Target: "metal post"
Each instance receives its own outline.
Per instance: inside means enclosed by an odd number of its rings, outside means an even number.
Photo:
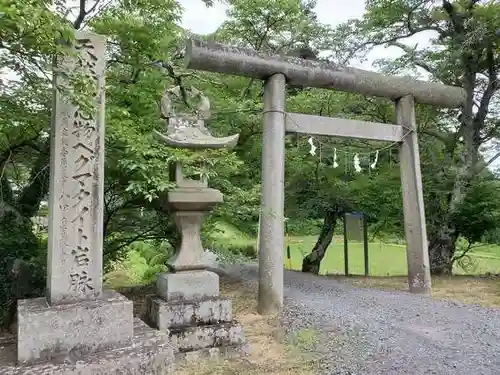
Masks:
[[[290,270],[292,270],[291,254],[290,243],[288,227],[288,222],[285,218],[285,225],[286,243],[286,249],[288,268]]]
[[[261,217],[261,213],[259,212],[258,226],[257,231],[257,239],[256,243],[257,253],[258,255],[260,252],[260,248],[259,250],[260,244],[260,233]]]
[[[284,244],[284,184],[285,112],[285,97],[286,79],[283,74],[274,74],[266,80],[264,95],[264,115],[262,161],[262,184],[259,258],[259,287],[258,312],[263,315],[276,313],[282,310],[283,304]]]
[[[348,246],[347,227],[347,215],[348,214],[344,213],[344,221],[343,225],[344,239],[344,268],[345,276],[349,276],[349,269],[348,250]]]
[[[364,263],[365,277],[369,276],[369,263],[368,242],[368,232],[366,215],[363,212],[362,216],[363,234],[364,258]]]
[[[405,96],[398,100],[396,107],[397,119],[398,124],[402,125],[411,132],[404,138],[399,151],[400,158],[401,180],[403,196],[404,221],[407,246],[408,278],[410,292],[419,293],[431,293],[431,284],[426,227],[422,185],[418,142],[414,100],[413,96]]]

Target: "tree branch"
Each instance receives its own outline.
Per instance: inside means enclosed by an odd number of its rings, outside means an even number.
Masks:
[[[29,140],[25,140],[20,142],[21,143],[14,144],[12,145],[1,154],[0,155],[0,168],[2,168],[6,161],[7,162],[10,158],[10,157],[14,152],[15,151],[24,147],[31,146],[32,146],[32,143],[38,136],[37,137]]]
[[[110,251],[115,252],[116,252],[133,243],[144,237],[159,226],[159,224],[155,224],[155,225],[144,231],[133,237],[129,238],[125,240],[119,245],[115,247]],[[162,238],[164,237],[159,237]]]
[[[383,39],[379,41],[368,41],[361,44],[357,47],[358,50],[369,46],[373,47],[387,44],[390,45],[397,42],[401,39],[406,39],[411,37],[418,33],[428,31],[434,31],[440,33],[443,31],[438,28],[433,26],[424,26],[418,28],[412,29],[412,32],[409,32],[402,35],[398,35],[390,37],[386,39]]]
[[[73,27],[77,30],[80,28],[87,14],[85,8],[86,4],[86,0],[79,0],[79,12],[73,24]]]
[[[473,249],[472,242],[470,241],[468,241],[468,245],[466,249],[459,255],[453,256],[452,260],[451,261],[452,264],[457,261],[463,258]]]
[[[113,1],[114,0],[109,0],[99,8],[95,14],[91,15],[91,13],[95,11],[100,3],[101,2],[100,0],[96,0],[95,4],[86,12],[86,15],[90,15],[90,17],[86,18],[84,22],[83,21],[82,26],[84,26],[90,22],[95,16],[107,8]]]
[[[499,158],[500,158],[500,152],[498,152],[487,161],[486,162],[478,163],[478,165],[476,165],[476,173],[479,173],[490,165],[496,160]]]
[[[48,192],[49,188],[49,156],[50,142],[46,141],[44,148],[44,152],[40,153],[31,170],[29,183],[21,192],[16,205],[19,211],[22,216],[30,218],[38,211],[41,200],[43,199]]]
[[[498,74],[495,62],[494,49],[493,43],[489,40],[487,44],[486,60],[488,65],[488,83],[486,88],[482,96],[478,110],[474,119],[474,130],[477,138],[479,138],[479,132],[483,126],[488,112],[489,106],[493,97],[495,93],[498,89]],[[481,142],[480,138],[478,142]]]
[[[438,74],[436,70],[429,65],[429,64],[422,60],[417,58],[415,55],[416,54],[416,50],[402,43],[398,42],[392,42],[387,44],[390,46],[394,46],[399,48],[403,50],[406,54],[410,55],[412,62],[419,67],[420,67],[425,70],[429,73],[433,75],[434,77],[438,78]]]
[[[437,139],[446,145],[447,145],[450,143],[450,139],[436,131],[431,129],[425,129],[421,128],[421,132],[424,134],[431,136]]]
[[[96,0],[94,4],[86,13],[86,15],[88,15],[92,13],[97,7],[100,2],[100,0]]]
[[[463,21],[462,20],[457,14],[454,8],[453,4],[446,0],[443,0],[442,5],[443,8],[449,16],[450,18],[451,23],[453,27],[458,34],[463,34],[465,30],[464,29]]]

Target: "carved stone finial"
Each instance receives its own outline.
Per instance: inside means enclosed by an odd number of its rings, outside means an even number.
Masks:
[[[193,86],[185,90],[179,86],[175,86],[166,90],[161,100],[161,112],[163,117],[167,119],[178,116],[187,117],[196,117],[197,119],[208,120],[211,116],[209,99]],[[198,99],[194,111],[190,108],[191,104],[190,101]],[[190,110],[195,113],[187,113],[183,111]]]
[[[214,149],[225,148],[231,149],[235,147],[239,138],[239,134],[226,137],[213,137],[205,125],[205,121],[209,119],[211,115],[210,108],[210,102],[208,98],[196,88],[192,87],[186,90],[178,86],[165,90],[160,104],[162,117],[166,119],[167,125],[167,131],[166,135],[155,131],[158,137],[169,146],[178,148],[197,149],[203,149],[210,148]],[[189,99],[198,99],[194,111],[191,108],[191,113],[185,111],[190,108]]]

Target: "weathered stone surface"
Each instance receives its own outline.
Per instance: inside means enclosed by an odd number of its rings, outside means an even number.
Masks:
[[[148,306],[148,320],[157,328],[163,331],[173,328],[177,328],[189,326],[195,326],[211,324],[217,324],[223,322],[230,322],[232,319],[232,304],[230,300],[225,298],[210,298],[202,300],[192,301],[185,301],[167,302],[156,296],[148,296],[147,300]]]
[[[161,107],[162,117],[167,119],[167,134],[164,135],[156,131],[156,133],[168,146],[173,147],[192,149],[205,149],[209,148],[214,149],[224,148],[231,149],[236,146],[239,136],[238,134],[222,138],[214,137],[206,127],[204,122],[209,119],[211,115],[209,99],[201,92],[197,89],[193,87],[184,88],[182,93],[180,86],[176,86],[165,91],[161,101]],[[195,111],[186,106],[184,96],[188,99],[198,99],[197,107]]]
[[[217,268],[219,265],[219,260],[217,254],[216,254],[211,251],[206,249],[202,257],[202,263],[208,267],[205,268]]]
[[[354,120],[343,118],[339,118],[320,116],[298,113],[287,112],[285,120],[286,132],[290,132],[306,134],[311,136],[316,135],[340,137],[341,138],[349,138],[384,141],[389,142],[399,142],[408,131],[402,126],[368,121]]]
[[[181,163],[174,163],[170,165],[170,180],[176,183],[177,188],[189,188],[193,189],[206,188],[208,187],[208,178],[204,175],[188,177],[185,176]]]
[[[175,352],[188,352],[208,348],[227,346],[240,346],[246,344],[246,339],[242,327],[238,324],[234,322],[222,323],[214,325],[182,328],[176,329],[171,329],[170,333]]]
[[[251,351],[251,348],[249,344],[242,344],[244,345],[226,346],[216,347],[210,348],[206,348],[188,352],[179,352],[175,354],[176,362],[180,364],[185,363],[191,363],[194,361],[198,361],[206,358],[218,360],[221,359],[227,359],[238,358],[250,355]]]
[[[400,171],[401,183],[403,187],[402,191],[405,232],[407,247],[408,280],[410,292],[417,293],[430,294],[432,290],[431,283],[430,264],[428,250],[428,244],[424,203],[418,138],[414,98],[407,96],[402,98],[397,102],[396,109],[397,122],[406,128],[414,130],[405,137],[399,149]]]
[[[50,306],[45,298],[18,300],[18,345],[17,356],[19,363],[30,363],[47,360],[62,355],[78,353],[82,355],[115,348],[124,347],[131,344],[133,335],[133,303],[117,292],[108,290],[103,292],[102,296],[95,300],[82,301],[77,303]]]
[[[262,160],[261,207],[259,225],[259,287],[258,310],[259,314],[274,314],[282,311],[284,288],[283,284],[284,262],[284,251],[278,250],[285,248],[284,235],[285,230],[284,223],[284,194],[283,183],[285,175],[285,117],[284,113],[286,102],[285,94],[286,84],[286,77],[282,74],[273,74],[266,82],[264,89],[264,114]]]
[[[78,31],[76,35],[75,48],[82,60],[71,57],[66,58],[59,66],[60,71],[72,72],[76,70],[91,76],[96,85],[95,110],[88,114],[72,103],[70,99],[54,87],[54,118],[51,134],[48,240],[47,284],[47,300],[52,304],[74,302],[81,300],[98,298],[102,291],[103,217],[104,182],[104,115],[105,65],[106,37],[91,33]],[[67,84],[66,75],[54,74],[57,85]]]
[[[327,88],[373,96],[383,97],[396,100],[406,95],[412,95],[419,103],[451,107],[457,107],[464,103],[466,98],[465,90],[459,87],[447,86],[436,83],[420,81],[406,77],[389,76],[378,73],[355,68],[339,66],[330,62],[300,59],[295,57],[278,55],[269,55],[246,48],[231,46],[200,40],[189,39],[186,44],[185,63],[187,68],[266,80],[274,74],[281,73],[285,75],[289,84],[296,86],[306,86],[320,88]]]
[[[219,190],[202,187],[198,188],[186,187],[180,187],[173,190],[168,193],[168,200],[170,207],[175,210],[188,211],[201,211],[209,211],[215,204],[223,202],[223,195]]]
[[[171,214],[181,235],[181,242],[179,247],[173,257],[168,260],[167,264],[173,271],[181,271],[207,268],[202,264],[203,254],[204,250],[201,241],[200,233],[202,225],[206,212],[202,211],[178,211]],[[203,204],[194,202],[195,205],[201,205]]]
[[[55,359],[51,362],[28,366],[15,366],[15,345],[0,347],[0,375],[129,375],[165,375],[174,373],[174,352],[167,334],[150,328],[137,318],[135,322],[133,344],[124,348],[91,354],[92,355],[78,356],[73,353],[67,356]]]
[[[204,187],[195,188],[189,187],[179,187],[168,193],[168,208],[173,211],[172,216],[181,235],[181,243],[174,256],[168,262],[168,266],[177,271],[199,269],[203,269],[207,267],[203,262],[204,250],[201,241],[200,233],[205,215],[210,211],[215,204],[223,202],[223,196],[221,192],[217,190]],[[177,170],[177,175],[176,179],[182,183],[188,180],[183,180],[182,173]]]
[[[185,271],[173,273],[162,273],[157,276],[157,294],[166,301],[193,300],[215,297],[219,297],[219,276],[214,272],[203,270],[195,270],[191,271]]]

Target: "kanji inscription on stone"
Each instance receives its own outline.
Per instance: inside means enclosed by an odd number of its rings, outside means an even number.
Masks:
[[[60,61],[60,70],[84,74],[95,83],[95,95],[92,108],[84,110],[74,103],[60,90],[54,90],[55,102],[52,131],[51,158],[51,170],[49,198],[49,243],[47,289],[47,299],[52,304],[97,298],[102,291],[103,192],[104,148],[104,104],[105,38],[91,33],[77,32],[74,48],[78,52],[77,56]],[[56,76],[56,82],[66,79],[64,75]]]

